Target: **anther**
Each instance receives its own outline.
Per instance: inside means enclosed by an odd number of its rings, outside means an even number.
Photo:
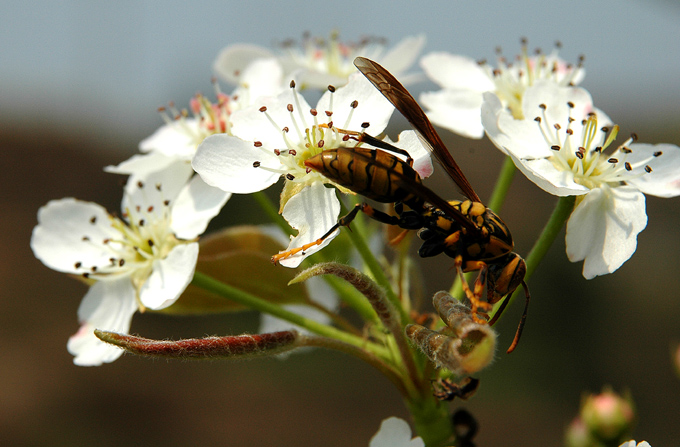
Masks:
[[[119,267],[120,267],[124,266],[125,262],[125,260],[124,259],[120,259],[118,263]]]
[[[632,169],[631,164],[629,162],[625,162],[624,166],[627,171],[631,171]]]
[[[254,143],[254,147],[262,147],[262,142],[258,141],[255,141]]]
[[[89,278],[90,274],[86,272],[81,275],[86,279]]]
[[[266,106],[262,106],[259,110],[261,112],[265,112],[267,111],[267,107]]]
[[[361,125],[362,128],[365,129],[369,127],[370,125],[370,123],[368,122],[363,122]]]
[[[82,239],[82,241],[88,241],[91,239],[87,236],[83,236]]]
[[[148,239],[147,242],[147,243],[149,247],[153,247],[154,245],[154,243],[152,239]]]
[[[167,199],[163,201],[163,203],[166,207],[167,206],[170,204],[170,200]]]
[[[541,123],[542,120],[541,117],[535,117],[534,120],[535,121],[539,123]]]
[[[328,85],[328,90],[332,93],[336,91],[336,88],[332,85]]]
[[[144,187],[144,183],[142,181],[138,181],[137,184],[137,185],[139,188],[143,188]]]
[[[562,148],[558,145],[554,145],[550,147],[552,148],[550,149],[557,151],[558,151]]]
[[[153,212],[154,208],[153,206],[149,206],[147,209],[148,214],[149,213]]]
[[[97,271],[97,267],[96,266],[92,266],[91,269],[92,273],[95,273]]]
[[[90,219],[90,223],[93,224],[97,223],[96,222],[96,216],[92,216]]]
[[[288,133],[290,129],[288,128],[290,127],[286,126],[282,128],[282,131],[286,133]]]
[[[281,152],[279,149],[274,149],[274,151],[275,155],[280,156]]]
[[[82,266],[82,262],[76,262],[74,265],[75,268],[77,269],[81,267]]]
[[[291,89],[292,88],[295,88],[296,85],[294,80],[291,80],[289,85]]]
[[[322,139],[320,139],[317,144],[318,149],[319,148],[323,148],[325,144],[325,141]]]
[[[660,156],[661,154],[662,156],[662,151],[656,151],[658,152],[654,152],[653,156],[656,157]]]
[[[571,128],[567,129],[566,130],[565,132],[569,135],[573,135],[573,129],[569,129]]]
[[[313,116],[317,116],[317,112],[318,113],[316,109],[312,108],[311,110],[310,108],[310,114]]]
[[[605,126],[600,129],[600,130],[605,133],[608,133],[610,129],[608,129],[610,128]]]
[[[262,164],[258,161],[254,161],[256,162],[253,162],[253,167],[256,168],[260,166]]]
[[[349,105],[353,108],[357,108],[358,104],[358,102],[359,101],[355,100]]]
[[[140,219],[138,223],[138,226],[143,227],[145,223],[145,220],[144,219]]]
[[[561,125],[557,123],[553,126],[556,130],[560,130],[561,129]]]
[[[646,165],[645,168],[644,168],[647,173],[648,173],[652,172],[652,168],[648,165]]]
[[[631,133],[631,138],[633,141],[637,141],[638,139],[638,137],[636,133]]]
[[[298,155],[297,154],[296,150],[292,149],[288,150],[289,155],[294,156]]]
[[[628,154],[632,153],[632,150],[630,148],[624,147],[622,148],[621,149],[621,150],[623,153]]]
[[[345,142],[349,140],[350,138],[350,136],[346,134],[346,135],[343,136],[342,141]]]
[[[295,176],[292,174],[288,173],[287,175],[286,173],[286,178],[291,181],[295,179]]]
[[[332,116],[333,112],[331,111],[325,111],[326,116],[328,117]]]
[[[541,108],[543,110],[547,110],[547,108],[546,104],[542,103],[543,104],[539,104],[539,108]]]
[[[293,106],[292,104],[288,104],[287,106],[287,110],[290,112],[293,112],[294,108],[293,110]]]
[[[156,190],[160,192],[162,190],[162,186],[161,183],[157,183],[155,186]]]
[[[572,109],[576,107],[575,106],[573,102],[569,101],[570,102],[567,102],[568,107]]]
[[[106,239],[103,239],[102,243],[105,245],[109,244],[110,243],[110,239],[108,238],[104,238]],[[89,238],[88,239],[89,241]]]
[[[584,158],[584,154],[582,152],[578,151],[575,152],[576,157],[582,160]]]

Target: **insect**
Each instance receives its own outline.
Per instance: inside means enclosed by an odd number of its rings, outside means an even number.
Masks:
[[[395,216],[375,209],[366,203],[358,204],[322,237],[316,241],[272,257],[274,262],[319,244],[341,226],[348,226],[360,211],[379,222],[400,227],[405,230],[418,230],[418,236],[423,242],[418,252],[421,257],[429,257],[443,253],[454,259],[456,269],[476,320],[486,322],[476,315],[491,310],[493,305],[522,285],[526,295],[525,308],[509,352],[513,351],[518,343],[525,323],[530,297],[525,281],[526,265],[521,256],[513,252],[514,244],[509,229],[493,211],[485,207],[417,102],[396,78],[380,65],[366,58],[358,57],[353,63],[411,124],[423,144],[435,157],[467,199],[463,201],[446,201],[424,185],[413,167],[413,161],[405,151],[365,133],[343,131],[348,137],[378,148],[370,149],[361,147],[328,149],[305,161],[306,166],[360,195],[381,203],[394,203]],[[473,290],[467,285],[463,272],[479,271]],[[488,324],[494,324],[507,305],[506,298]],[[487,293],[486,301],[481,300],[485,286]],[[406,160],[399,159],[396,154],[406,156]]]

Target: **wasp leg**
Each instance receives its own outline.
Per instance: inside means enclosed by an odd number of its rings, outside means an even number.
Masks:
[[[492,309],[492,305],[486,302],[480,300],[483,294],[484,287],[486,283],[488,267],[483,261],[468,261],[465,266],[466,271],[480,270],[474,285],[474,291],[471,290],[464,276],[463,267],[463,261],[462,256],[458,255],[455,259],[455,265],[465,294],[471,305],[471,312],[474,321],[481,324],[488,322],[484,319],[480,318],[476,315]]]
[[[363,132],[359,132],[342,129],[337,129],[339,133],[341,133],[350,136],[359,143],[363,142],[380,149],[390,152],[402,155],[406,157],[406,161],[412,168],[413,164],[413,160],[407,151]]]
[[[511,345],[506,352],[508,354],[514,351],[518,344],[523,331],[524,326],[526,321],[528,309],[530,298],[530,294],[526,283],[522,280],[522,285],[525,291],[526,298],[525,307],[516,332],[515,336]]]

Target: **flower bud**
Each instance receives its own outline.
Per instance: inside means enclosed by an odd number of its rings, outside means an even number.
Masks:
[[[618,445],[626,439],[630,439],[630,435],[635,421],[635,413],[632,401],[630,395],[621,396],[613,392],[611,389],[605,388],[602,393],[595,395],[589,395],[583,401],[580,413],[580,417],[590,433],[592,437],[606,444]]]

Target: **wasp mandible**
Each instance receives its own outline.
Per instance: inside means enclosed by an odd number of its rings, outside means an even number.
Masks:
[[[435,157],[467,199],[463,201],[446,201],[422,184],[420,176],[412,167],[413,161],[405,151],[365,133],[344,131],[349,137],[378,149],[369,149],[362,147],[328,149],[305,161],[306,166],[358,194],[381,203],[394,203],[395,216],[378,210],[365,203],[358,204],[322,237],[316,241],[299,248],[275,255],[274,262],[319,244],[341,226],[348,226],[360,211],[380,222],[409,230],[418,230],[418,236],[423,242],[418,252],[421,257],[429,257],[444,253],[453,259],[474,316],[492,309],[493,305],[522,285],[526,294],[525,309],[513,341],[507,352],[512,352],[518,344],[526,318],[530,296],[525,280],[526,265],[521,256],[513,252],[514,244],[509,230],[502,220],[483,204],[417,102],[396,78],[379,64],[360,56],[353,62],[359,70],[393,105],[411,124],[423,144]],[[462,273],[479,271],[472,291]],[[506,299],[488,324],[494,324],[507,305]],[[480,301],[486,286],[487,301]],[[406,155],[405,162],[394,154]]]

